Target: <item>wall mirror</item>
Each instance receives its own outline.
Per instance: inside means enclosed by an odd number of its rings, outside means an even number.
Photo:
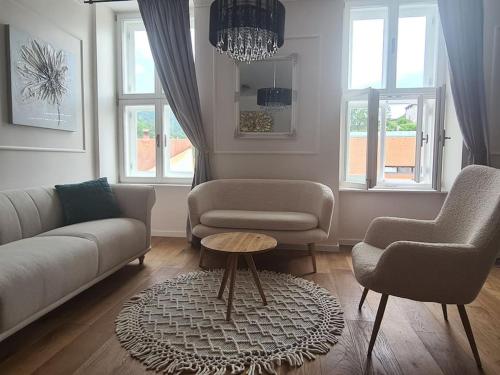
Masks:
[[[260,61],[249,63],[236,63],[236,82],[235,105],[236,125],[235,136],[243,138],[287,138],[294,137],[296,133],[297,87],[297,54],[286,56],[279,56]]]

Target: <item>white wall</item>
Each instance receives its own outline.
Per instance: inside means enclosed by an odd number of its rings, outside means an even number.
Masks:
[[[70,152],[11,150],[0,149],[0,189],[45,185],[86,180],[95,176],[94,140],[93,91],[92,70],[93,62],[92,13],[90,7],[83,6],[74,1],[60,0],[33,1],[27,0],[0,0],[0,146],[21,146],[29,148],[38,147],[48,148],[79,149],[85,148],[85,152]],[[75,133],[23,126],[15,126],[9,123],[7,98],[8,99],[5,33],[5,24],[9,24],[34,35],[41,35],[46,41],[53,37],[57,39],[64,37],[63,32],[82,40],[83,58],[84,125]]]
[[[418,219],[434,219],[439,211],[446,196],[446,194],[434,192],[435,193],[421,192],[389,192],[373,191],[369,192],[353,191],[344,190],[340,192],[340,212],[341,212],[339,228],[340,236],[340,242],[344,244],[353,244],[363,239],[368,226],[373,219],[380,216],[407,217]]]
[[[152,234],[156,236],[173,237],[184,237],[186,234],[187,212],[187,196],[190,190],[190,186],[174,185],[155,185],[156,197],[156,203],[153,209],[152,216]]]
[[[118,160],[118,124],[117,101],[117,82],[116,48],[117,44],[115,16],[113,11],[109,8],[105,6],[95,6],[95,42],[96,46],[95,83],[97,94],[95,97],[96,103],[96,114],[97,135],[96,139],[97,155],[97,175],[103,177],[108,177],[109,182],[117,182],[119,165]]]

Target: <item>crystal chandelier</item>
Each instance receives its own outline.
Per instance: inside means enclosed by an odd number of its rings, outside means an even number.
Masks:
[[[285,8],[279,0],[216,0],[211,4],[209,39],[211,44],[216,48],[219,53],[227,54],[230,58],[247,63],[265,59],[274,55],[284,42]]]

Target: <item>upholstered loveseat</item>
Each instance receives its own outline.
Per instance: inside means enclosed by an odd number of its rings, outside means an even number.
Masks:
[[[249,231],[267,234],[273,237],[281,244],[307,244],[313,260],[313,267],[316,272],[316,266],[314,256],[314,243],[328,239],[334,205],[334,197],[330,188],[320,183],[298,180],[246,179],[219,179],[199,185],[192,190],[188,197],[189,215],[193,235],[200,238],[217,233],[240,231]]]
[[[63,226],[63,212],[55,188],[38,188],[0,192],[0,341],[109,275],[131,261],[138,258],[141,264],[150,247],[150,226],[151,210],[155,200],[155,193],[153,187],[141,186],[113,185],[112,189],[115,195],[122,214],[119,218],[106,219]]]

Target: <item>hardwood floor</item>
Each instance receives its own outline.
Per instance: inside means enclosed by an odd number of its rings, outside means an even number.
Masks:
[[[456,306],[448,306],[448,322],[444,321],[440,304],[421,303],[390,297],[371,359],[367,361],[366,352],[380,296],[370,291],[360,313],[357,308],[363,290],[353,277],[349,252],[345,249],[339,253],[317,252],[317,274],[310,274],[312,267],[308,252],[278,250],[254,257],[257,267],[295,274],[314,281],[336,295],[344,310],[346,325],[339,343],[329,353],[296,369],[283,366],[277,369],[279,374],[309,375],[316,374],[474,374],[481,373],[476,367]],[[42,374],[46,375],[69,374],[145,374],[142,364],[130,358],[127,352],[121,348],[114,334],[114,321],[124,302],[133,295],[155,283],[182,273],[198,269],[199,251],[190,247],[183,239],[154,238],[152,251],[147,254],[143,267],[136,261],[32,324],[0,344],[0,374]],[[500,268],[493,268],[486,283],[477,299],[467,309],[486,374],[500,374]],[[223,266],[224,260],[208,252],[204,261],[207,267]]]

